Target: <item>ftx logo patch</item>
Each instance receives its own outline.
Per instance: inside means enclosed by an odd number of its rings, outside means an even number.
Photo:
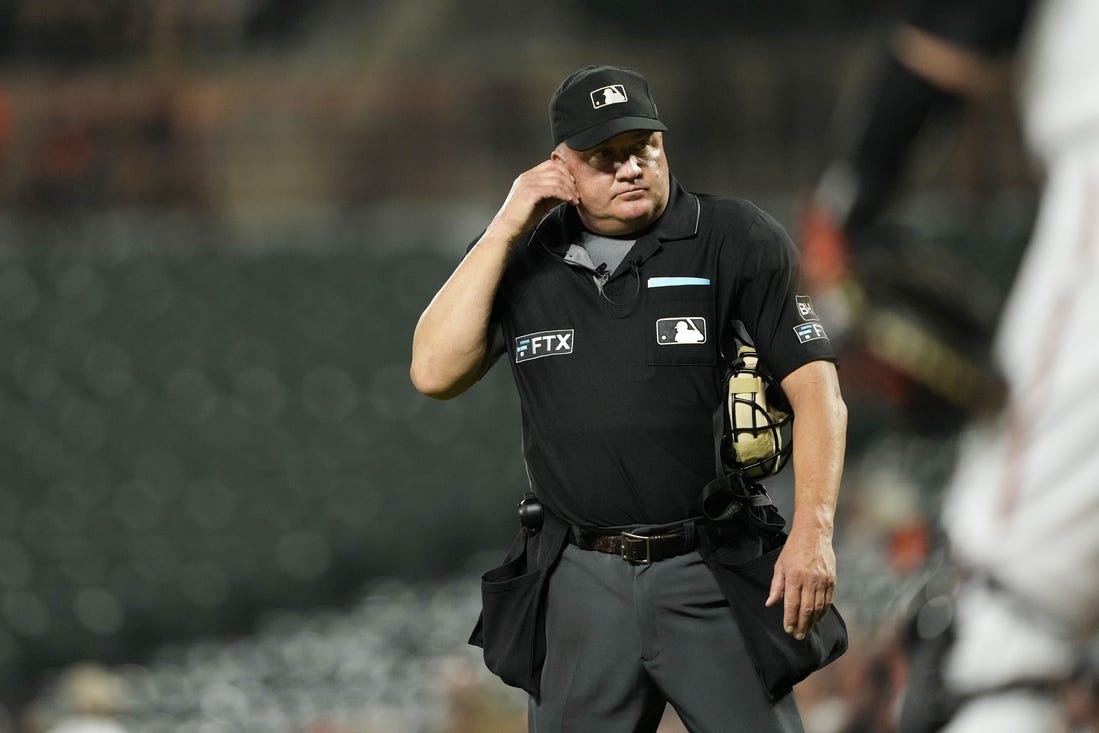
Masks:
[[[565,330],[542,331],[515,338],[515,363],[519,363],[545,357],[570,354],[573,352],[574,336],[574,329],[563,329]]]
[[[815,340],[828,338],[823,326],[817,322],[807,322],[794,327],[794,330],[800,343],[804,343]]]

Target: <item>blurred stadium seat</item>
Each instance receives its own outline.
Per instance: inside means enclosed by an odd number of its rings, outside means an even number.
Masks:
[[[426,249],[398,257],[364,247],[316,246],[259,256],[198,241],[159,252],[154,245],[124,254],[89,251],[61,238],[8,250],[0,263],[0,314],[5,336],[5,357],[0,363],[0,669],[9,677],[88,656],[120,662],[163,640],[240,628],[266,608],[322,605],[346,599],[375,573],[424,574],[456,569],[470,553],[508,541],[511,516],[484,511],[509,490],[519,494],[516,443],[490,427],[513,420],[513,405],[488,389],[478,405],[434,405],[417,396],[406,378],[410,333],[419,310],[452,265],[451,257]],[[132,237],[186,239],[180,231],[164,234],[159,220]],[[482,440],[477,454],[455,445],[458,434]],[[466,420],[472,409],[482,414],[476,425]]]
[[[465,579],[442,584],[379,580],[344,610],[268,613],[251,636],[162,646],[145,664],[123,664],[110,670],[120,687],[115,716],[129,730],[162,733],[225,731],[272,733],[331,730],[364,733],[424,733],[447,730],[454,711],[453,685],[477,684],[487,678],[471,648],[461,649],[454,642],[465,634],[480,605],[475,582]],[[47,720],[61,717],[65,711],[63,695],[64,674],[51,677],[40,698],[37,714]],[[517,695],[505,696],[498,701],[499,714],[520,722],[523,702]]]

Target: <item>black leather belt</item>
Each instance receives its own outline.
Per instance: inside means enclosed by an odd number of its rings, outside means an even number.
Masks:
[[[619,555],[626,561],[636,564],[645,564],[688,553],[698,548],[698,533],[681,528],[662,531],[658,534],[646,535],[623,531],[589,530],[575,527],[570,534],[570,542],[583,549]]]

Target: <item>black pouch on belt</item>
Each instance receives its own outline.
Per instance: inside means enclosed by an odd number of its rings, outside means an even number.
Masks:
[[[470,644],[482,647],[486,667],[507,684],[524,690],[538,700],[542,667],[546,651],[544,616],[544,601],[549,574],[565,544],[569,526],[544,510],[539,529],[522,527],[501,564],[481,576],[482,611],[469,640]]]
[[[784,609],[781,602],[771,607],[765,606],[773,576],[774,567],[786,538],[785,533],[781,533],[762,545],[763,554],[746,558],[742,546],[703,547],[703,556],[730,605],[758,674],[772,700],[777,700],[790,692],[793,686],[840,656],[848,649],[848,639],[846,624],[834,606],[830,606],[825,616],[801,641],[785,632],[783,622]]]

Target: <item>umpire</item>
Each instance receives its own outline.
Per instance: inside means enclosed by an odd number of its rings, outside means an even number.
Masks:
[[[691,731],[802,731],[790,686],[846,648],[842,622],[830,608],[836,580],[832,533],[845,445],[846,418],[831,347],[808,298],[799,294],[796,247],[775,220],[745,200],[687,192],[669,173],[662,123],[645,78],[630,68],[591,65],[565,78],[550,100],[554,148],[549,158],[518,176],[501,208],[423,313],[415,330],[411,377],[418,391],[437,399],[452,399],[473,385],[499,357],[506,354],[521,398],[525,462],[543,520],[521,533],[504,564],[484,576],[484,616],[472,640],[484,645],[486,662],[506,681],[530,691],[530,733],[655,731],[669,701]],[[735,327],[746,333],[792,407],[795,502],[789,533],[747,521],[713,522],[702,514],[702,490],[722,472],[715,460],[716,416]],[[762,568],[766,576],[752,587],[749,576]]]

